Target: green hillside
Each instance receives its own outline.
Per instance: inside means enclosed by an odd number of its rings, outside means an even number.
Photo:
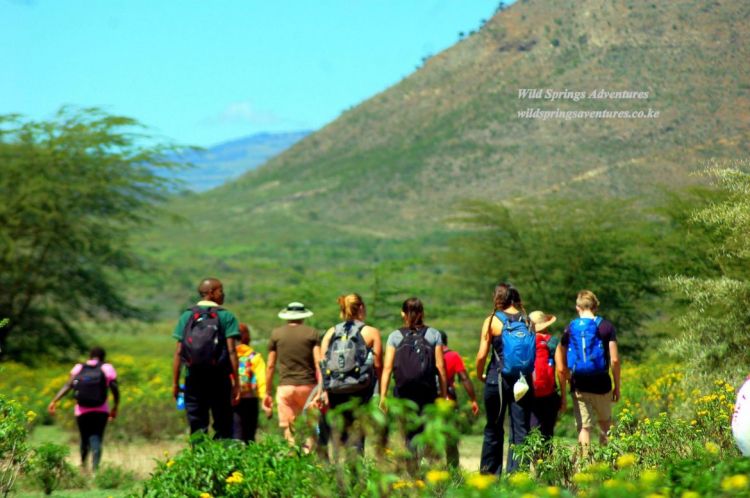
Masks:
[[[161,292],[159,301],[172,313],[175,300],[188,299],[197,278],[210,273],[226,279],[237,306],[264,316],[294,298],[330,307],[320,319],[323,324],[335,319],[334,297],[343,291],[358,290],[386,312],[407,293],[428,292],[441,302],[442,316],[456,316],[447,306],[462,307],[452,295],[461,293],[444,274],[447,239],[460,234],[449,224],[459,202],[465,199],[504,201],[510,206],[558,197],[580,199],[635,197],[642,208],[660,202],[664,193],[698,181],[691,174],[706,158],[747,156],[750,125],[750,5],[743,2],[521,1],[490,19],[481,30],[427,61],[420,70],[353,109],[260,168],[212,192],[178,198],[168,208],[190,221],[180,225],[163,219],[143,240],[142,247],[160,261],[148,284]],[[649,92],[647,100],[520,100],[517,91],[523,88]],[[657,110],[659,119],[522,119],[516,114],[530,107],[548,110]]]

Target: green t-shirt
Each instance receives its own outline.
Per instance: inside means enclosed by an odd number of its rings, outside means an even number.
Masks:
[[[218,309],[219,320],[224,332],[226,338],[240,337],[238,325],[238,321],[234,314],[227,310],[223,309]],[[182,341],[185,327],[191,314],[191,310],[185,310],[181,315],[175,328],[172,335],[173,338],[178,341]],[[196,305],[205,308],[220,306],[215,303],[208,301],[199,301]]]

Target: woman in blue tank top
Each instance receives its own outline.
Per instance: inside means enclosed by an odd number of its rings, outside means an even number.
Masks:
[[[487,474],[501,474],[502,468],[504,430],[503,425],[506,411],[510,418],[510,444],[519,444],[525,439],[530,429],[531,408],[533,381],[530,374],[525,376],[529,391],[516,402],[513,387],[519,377],[501,374],[503,367],[503,332],[504,324],[528,320],[518,291],[507,283],[501,283],[496,287],[494,295],[494,313],[484,320],[476,364],[478,378],[485,383],[484,397],[486,420],[480,465],[480,472]],[[510,473],[517,469],[519,463],[513,456],[512,448],[508,450],[506,471]],[[485,374],[486,359],[490,356],[489,366]]]

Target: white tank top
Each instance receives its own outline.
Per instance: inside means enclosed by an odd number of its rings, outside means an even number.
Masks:
[[[750,378],[748,378],[739,390],[732,420],[732,430],[737,445],[741,452],[745,456],[750,456]]]

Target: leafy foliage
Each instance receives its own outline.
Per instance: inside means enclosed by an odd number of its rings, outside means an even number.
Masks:
[[[712,162],[705,172],[724,195],[710,206],[693,210],[691,221],[707,233],[710,244],[702,256],[714,263],[716,270],[711,276],[674,275],[661,280],[662,287],[673,293],[683,304],[682,312],[676,321],[681,331],[666,347],[666,351],[686,361],[692,377],[728,373],[736,377],[744,375],[748,369],[746,352],[750,346],[750,313],[746,304],[750,301],[750,274],[747,269],[750,256],[750,240],[747,235],[750,224],[750,176],[747,171],[750,161]]]
[[[34,449],[29,465],[29,473],[32,478],[35,479],[46,495],[50,495],[59,485],[65,476],[74,472],[71,466],[65,461],[70,451],[68,447],[53,443],[45,443]]]
[[[4,498],[13,488],[19,473],[27,461],[29,453],[29,448],[26,441],[28,434],[28,425],[34,417],[29,413],[24,413],[21,404],[0,394],[0,493]]]
[[[165,156],[180,149],[156,143],[148,136],[137,132],[141,126],[133,119],[108,115],[96,109],[74,110],[63,107],[50,122],[25,120],[18,116],[0,116],[0,199],[0,285],[5,291],[0,299],[0,316],[9,318],[9,324],[0,330],[1,353],[28,360],[41,351],[63,352],[71,346],[83,349],[83,342],[71,323],[78,317],[107,315],[117,317],[134,315],[135,309],[126,302],[115,278],[116,272],[139,267],[129,241],[129,231],[149,223],[156,211],[156,204],[164,199],[169,183],[156,173],[161,169],[175,166]]]
[[[520,289],[524,302],[561,316],[571,316],[577,291],[585,288],[593,290],[602,302],[603,313],[618,326],[626,330],[633,330],[645,316],[636,311],[655,294],[655,282],[658,275],[657,256],[651,244],[658,236],[659,225],[637,220],[624,202],[592,199],[584,204],[571,202],[553,202],[543,206],[509,208],[501,204],[480,201],[466,202],[456,219],[468,228],[463,237],[454,240],[453,259],[462,277],[462,286],[486,297],[486,306],[491,307],[492,288],[500,281],[508,281]]]

